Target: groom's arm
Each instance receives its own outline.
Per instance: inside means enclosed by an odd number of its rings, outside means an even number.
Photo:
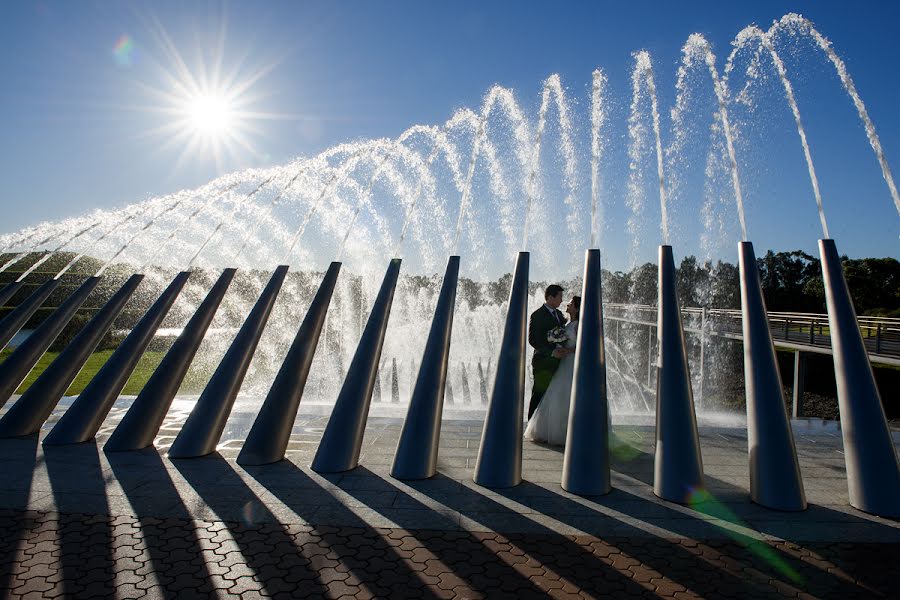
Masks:
[[[528,334],[528,339],[529,343],[535,350],[535,354],[548,357],[552,356],[551,355],[556,346],[548,342],[547,337],[548,329],[545,327],[539,311],[537,311],[530,316]]]

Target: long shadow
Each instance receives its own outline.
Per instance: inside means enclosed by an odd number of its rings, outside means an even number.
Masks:
[[[331,492],[321,486],[290,461],[283,460],[276,464],[260,467],[248,467],[246,471],[288,508],[308,522],[314,523],[322,506],[327,505],[329,514],[323,518],[326,522],[343,524],[339,527],[315,526],[314,530],[361,584],[376,597],[396,598],[409,597],[434,599],[439,598],[411,568],[398,550],[399,539],[390,539],[388,533],[372,527],[362,518],[334,498]],[[342,475],[328,476],[329,481],[336,482],[342,479]],[[367,496],[366,505],[373,504],[373,497]]]
[[[517,571],[485,546],[484,540],[465,530],[459,531],[459,524],[446,515],[435,510],[411,496],[390,481],[361,466],[354,470],[352,476],[336,483],[337,487],[360,501],[365,502],[367,497],[357,485],[349,482],[367,478],[375,483],[364,487],[377,487],[394,496],[394,503],[400,508],[372,507],[376,511],[393,520],[402,528],[409,530],[438,530],[440,535],[415,535],[418,541],[449,568],[454,574],[472,587],[488,597],[502,589],[507,592],[515,592],[519,598],[546,597],[547,592],[543,590],[522,573]],[[411,482],[416,485],[429,487],[435,495],[443,498],[451,493],[458,493],[459,483],[439,475],[435,478],[422,482]],[[448,494],[441,494],[440,490],[445,490]]]
[[[729,542],[719,527],[703,519],[635,495],[621,489],[615,489],[607,496],[582,498],[586,504],[582,504],[551,489],[524,482],[519,493],[533,497],[532,508],[544,512],[560,522],[595,535],[604,530],[610,533],[602,537],[617,548],[670,579],[704,597],[715,597],[730,589],[744,592],[773,593],[772,589],[745,575],[705,564],[703,558],[715,559],[720,557],[702,557],[675,540],[689,539],[702,544],[709,539],[718,553],[727,554],[723,543]],[[601,512],[600,507],[611,508],[638,521],[646,519],[648,524],[665,520],[665,528],[673,533],[672,538],[657,536],[625,520]],[[739,540],[749,545],[756,541],[739,535]]]
[[[778,547],[709,521],[709,517],[765,533],[776,533],[777,537],[789,540],[789,531],[777,527],[778,520],[754,519],[751,527],[715,496],[746,500],[741,505],[746,512],[764,515],[782,514],[751,503],[747,490],[705,474],[707,490],[699,493],[688,509],[678,509],[666,502],[657,502],[636,496],[621,488],[615,488],[609,496],[584,499],[587,503],[612,508],[632,518],[652,524],[654,520],[665,519],[665,527],[676,536],[694,540],[715,540],[716,549],[728,558],[750,564],[759,571],[786,584],[817,594],[836,594],[847,596],[859,594],[861,589],[841,575],[829,572],[826,567],[814,566],[798,557],[809,547],[817,547],[817,551],[834,549],[832,543],[814,544],[793,541],[795,549],[790,553],[786,552],[783,544]],[[575,527],[607,516],[554,491],[525,482],[516,493],[528,495],[529,488],[538,488],[542,495],[552,494],[545,506],[552,506],[554,518]],[[652,486],[652,472],[653,456],[619,439],[613,451],[613,469]],[[830,521],[836,524],[872,524],[870,520],[812,504],[806,513],[789,513],[799,521],[815,516],[817,521]],[[639,537],[647,537],[647,533],[622,521],[617,521],[614,530],[620,532],[626,545]],[[871,592],[884,586],[877,569],[854,573]],[[711,585],[711,580],[698,574],[689,581],[697,591],[705,589],[707,594],[713,594],[719,584]],[[676,543],[672,548],[673,555],[687,560],[692,554]],[[758,583],[764,593],[772,593],[774,588]],[[733,577],[729,577],[725,584],[734,585]],[[661,570],[667,562],[658,562]],[[663,538],[655,539],[658,544]]]
[[[59,539],[64,593],[66,597],[85,597],[90,596],[115,597],[115,566],[112,549],[112,524],[106,492],[106,486],[96,444],[92,441],[81,444],[63,447],[44,447],[43,452],[56,508],[59,514]]]
[[[107,453],[107,461],[136,514],[155,574],[165,598],[175,600],[187,593],[208,596],[215,595],[206,561],[190,512],[184,504],[156,448],[152,446],[139,452]]]
[[[588,549],[575,542],[573,538],[563,535],[547,526],[511,509],[472,489],[439,474],[430,480],[405,482],[409,487],[440,504],[479,524],[491,532],[496,532],[548,570],[556,573],[584,591],[605,594],[617,593],[643,596],[648,590],[609,564],[603,562]],[[434,510],[386,480],[381,480],[397,491],[399,501],[411,507]],[[466,547],[467,551],[478,551],[478,546],[484,547],[480,542]],[[464,571],[467,558],[452,566]],[[537,595],[546,596],[546,591],[538,589]],[[476,535],[466,532],[474,541],[478,541]],[[515,576],[522,577],[516,571],[512,570]]]
[[[270,596],[280,592],[302,590],[303,595],[326,595],[327,591],[318,578],[316,563],[304,555],[285,526],[269,510],[256,494],[238,475],[227,461],[216,452],[205,457],[171,461],[172,463],[205,503],[226,526],[250,568]]]
[[[855,525],[880,526],[878,522],[864,516],[832,509],[824,505],[810,503],[808,510],[794,513],[787,513],[767,508],[752,502],[749,489],[732,484],[705,473],[706,490],[686,503],[699,513],[721,519],[729,520],[750,528],[761,533],[796,542],[800,539],[791,540],[791,533],[778,525],[786,519],[771,519],[766,517],[783,515],[799,523],[809,521],[834,523],[836,525]],[[637,448],[620,439],[612,451],[612,462],[611,467],[613,471],[645,483],[652,488],[653,484],[653,455]],[[739,514],[728,514],[732,512],[724,502],[735,508]],[[744,518],[752,521],[752,525],[742,522]],[[810,477],[806,476],[805,483],[809,483]]]
[[[4,515],[3,537],[0,541],[0,595],[5,590],[9,590],[12,582],[17,554],[27,532],[36,525],[35,521],[25,513],[29,504],[34,471],[37,461],[38,434],[25,437],[0,440],[0,454],[3,475],[0,481],[0,492],[4,497],[4,508],[13,512],[8,516]]]
[[[635,525],[618,519],[615,530],[616,544],[620,549],[634,555],[640,555],[641,560],[663,574],[704,596],[720,595],[723,589],[753,589],[763,594],[775,594],[784,585],[819,596],[854,597],[862,593],[877,593],[878,584],[862,587],[816,564],[800,560],[801,548],[797,548],[793,555],[767,542],[732,531],[723,536],[724,528],[703,519],[704,514],[720,518],[715,509],[698,505],[695,511],[681,511],[664,504],[652,503],[653,519],[665,519],[667,529],[679,538],[693,540],[694,550],[660,537],[651,537],[652,544],[666,548],[663,554],[648,552],[641,539],[647,540],[648,534]],[[585,505],[555,492],[551,501],[556,508],[554,518],[569,525],[578,526],[603,514],[590,507],[610,507],[639,521],[652,522],[647,516],[647,500],[623,490],[615,490],[607,497],[585,498]],[[721,564],[723,558],[728,560],[719,568],[682,569],[680,574],[671,570],[674,564],[689,565],[692,561],[697,565],[702,560]],[[822,544],[827,548],[835,544]],[[541,487],[542,492],[551,491]]]

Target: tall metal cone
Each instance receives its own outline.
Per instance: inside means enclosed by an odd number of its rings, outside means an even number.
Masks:
[[[448,379],[446,384],[445,397],[448,404],[453,405],[455,404],[454,391],[453,393],[452,381]]]
[[[0,365],[0,408],[6,403],[41,357],[70,321],[81,306],[100,281],[100,277],[90,277],[74,292],[34,330],[30,336]]]
[[[586,251],[572,389],[561,485],[568,492],[583,495],[603,495],[611,490],[609,443],[609,409],[606,382],[606,368],[601,281],[600,252],[597,248]]]
[[[396,357],[392,358],[391,379],[391,402],[397,405],[400,401],[399,380],[397,362]]]
[[[676,285],[676,270],[671,246],[663,245],[659,247],[658,312],[658,339],[656,437],[654,484],[654,493],[661,498],[678,503],[687,503],[693,493],[703,487],[703,470],[687,355]]]
[[[7,314],[0,323],[0,349],[4,348],[47,299],[50,295],[60,285],[61,279],[50,279],[33,292],[14,309]]]
[[[758,504],[778,510],[793,511],[805,510],[807,506],[798,460],[782,386],[752,243],[743,241],[738,245],[741,288],[745,382],[747,411],[751,498]]]
[[[257,301],[176,437],[168,453],[170,458],[187,458],[203,456],[213,452],[224,430],[228,418],[288,270],[288,266],[283,265],[276,268]]]
[[[149,379],[105,445],[104,450],[108,452],[135,450],[151,445],[156,435],[215,314],[237,270],[228,267],[222,273]]]
[[[366,325],[311,466],[314,471],[322,473],[343,472],[357,467],[365,428],[392,303],[401,263],[401,259],[392,259],[390,263]]]
[[[24,284],[24,281],[13,281],[4,286],[0,291],[0,307],[5,306],[8,301],[21,289]]]
[[[491,393],[473,479],[478,485],[496,488],[512,487],[521,483],[523,421],[525,390],[525,365],[529,262],[531,256],[526,252],[518,253],[511,287],[505,324],[498,358],[494,383]]]
[[[473,403],[472,402],[471,396],[466,368],[465,362],[461,362],[460,366],[461,368],[461,377],[463,392],[463,397],[464,403],[468,405]]]
[[[391,475],[398,479],[424,479],[432,477],[436,473],[442,414],[447,378],[448,363],[460,260],[459,256],[451,256],[448,262],[424,353],[394,458]]]
[[[850,504],[863,511],[885,517],[900,517],[900,465],[868,358],[849,291],[843,275],[841,263],[834,241],[830,239],[821,239],[819,244],[829,322],[847,474]]]
[[[324,277],[289,350],[237,458],[239,464],[258,465],[276,462],[283,459],[310,370],[341,266],[341,262],[332,262]]]
[[[43,441],[43,445],[59,445],[86,442],[94,437],[108,414],[165,317],[186,283],[190,273],[186,271],[178,274],[131,331],[56,424]]]
[[[488,404],[488,396],[487,383],[484,370],[480,359],[477,364],[478,373],[479,381],[479,388],[482,406]]]
[[[24,436],[37,432],[48,417],[123,309],[144,277],[142,274],[135,274],[107,301],[46,369],[41,374],[8,412],[0,420],[0,437]]]
[[[377,403],[382,401],[381,378],[381,368],[379,368],[376,373],[376,377],[373,392],[373,402]]]

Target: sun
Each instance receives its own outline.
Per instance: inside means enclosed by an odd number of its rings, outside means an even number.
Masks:
[[[230,137],[238,124],[235,106],[226,95],[219,93],[201,93],[186,99],[185,108],[186,123],[196,135],[207,136],[213,138]]]
[[[271,129],[262,126],[265,121],[292,119],[290,115],[263,110],[262,103],[273,95],[264,88],[264,80],[282,59],[276,57],[262,63],[246,55],[229,54],[225,23],[219,30],[208,30],[196,48],[182,52],[171,37],[154,19],[149,19],[147,31],[150,43],[144,55],[149,67],[135,80],[138,100],[132,107],[155,115],[147,128],[137,135],[160,142],[152,145],[156,153],[174,159],[175,171],[190,165],[203,165],[212,162],[219,173],[254,164],[267,159],[267,155],[256,148],[255,141]]]
[[[220,172],[246,163],[249,157],[257,156],[258,152],[250,141],[255,129],[252,122],[268,117],[250,108],[256,97],[247,88],[201,74],[181,73],[181,79],[175,82],[174,89],[164,95],[167,106],[163,111],[169,115],[168,122],[157,130],[166,140],[166,146],[179,152],[178,164],[208,160],[212,159]]]

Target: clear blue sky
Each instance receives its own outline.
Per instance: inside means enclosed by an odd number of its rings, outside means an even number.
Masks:
[[[653,54],[663,106],[671,107],[675,72],[681,46],[691,32],[701,32],[712,42],[722,64],[733,35],[752,21],[765,27],[786,12],[797,11],[814,20],[846,61],[878,129],[887,156],[900,179],[900,46],[896,32],[900,6],[893,2],[568,2],[228,2],[6,2],[0,6],[0,194],[5,208],[3,233],[35,223],[111,207],[202,184],[224,171],[283,163],[299,155],[311,155],[341,141],[397,135],[414,123],[441,124],[459,107],[479,108],[484,92],[495,82],[513,88],[533,116],[542,79],[558,72],[576,103],[575,118],[585,119],[592,68],[604,67],[618,105],[612,116],[620,130],[627,114],[631,52],[645,47]],[[832,233],[842,251],[852,255],[900,256],[900,223],[854,111],[821,59],[795,81],[820,175]],[[164,31],[194,71],[201,49],[209,50],[222,17],[227,23],[222,63],[243,77],[271,66],[251,88],[254,99],[249,109],[279,118],[256,120],[250,140],[256,152],[239,151],[217,166],[210,153],[198,152],[179,160],[180,147],[151,132],[172,118],[149,109],[160,102],[146,90],[165,88],[159,68],[173,69],[153,32]],[[780,106],[769,148],[758,148],[759,162],[742,174],[748,188],[748,218],[757,249],[814,249],[818,225],[801,152],[786,109]],[[606,199],[614,242],[619,245],[625,216],[621,197]],[[609,160],[622,163],[625,140],[616,132]],[[579,168],[582,190],[590,189],[588,157],[581,154]],[[128,36],[130,47],[113,52],[121,36]],[[691,207],[680,218],[691,220]]]

